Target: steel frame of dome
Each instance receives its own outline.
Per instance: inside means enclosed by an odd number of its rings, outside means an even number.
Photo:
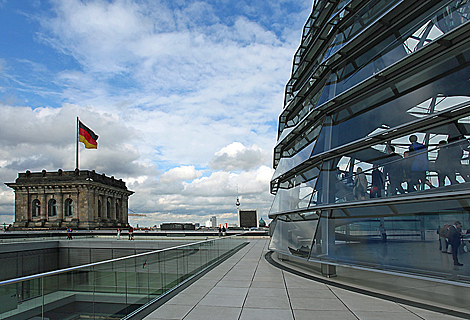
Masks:
[[[303,30],[300,46],[294,56],[291,77],[286,86],[284,106],[279,118],[278,138],[274,150],[274,174],[271,181],[271,191],[275,196],[269,215],[272,220],[270,249],[280,254],[328,266],[353,266],[381,272],[404,274],[470,286],[470,255],[461,250],[458,256],[464,267],[455,267],[451,256],[442,254],[437,247],[441,243],[437,229],[460,220],[465,229],[470,228],[470,16],[470,0],[423,1],[389,0],[316,0]],[[364,176],[368,184],[364,193],[359,185]]]

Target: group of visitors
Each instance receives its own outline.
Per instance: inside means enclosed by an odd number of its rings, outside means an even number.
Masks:
[[[460,221],[455,221],[452,225],[448,224],[442,225],[444,226],[439,226],[437,232],[439,236],[439,249],[443,253],[451,253],[453,258],[454,266],[463,266],[458,259],[458,255],[459,249],[462,243],[462,238],[463,234],[462,229],[462,225]],[[470,230],[467,230],[467,234],[468,234]]]
[[[370,198],[378,198],[382,197],[382,192],[385,188],[385,181],[388,180],[389,184],[387,190],[387,195],[389,196],[423,190],[427,184],[430,188],[435,188],[427,178],[427,173],[430,169],[427,149],[425,145],[419,142],[416,134],[409,137],[410,145],[408,150],[404,152],[403,157],[395,152],[394,146],[388,146],[388,152],[387,163],[383,168],[383,173],[377,164],[373,164],[373,168],[371,176]],[[461,161],[463,154],[463,150],[459,145],[455,145],[453,139],[439,141],[438,153],[435,163],[435,170],[438,175],[439,187],[445,186],[446,177],[451,184],[458,183],[456,177],[457,172],[466,182],[470,182],[470,177],[462,169]],[[356,200],[364,200],[367,193],[367,180],[362,168],[358,167],[356,173],[354,180],[353,194]],[[406,182],[406,191],[401,185]]]
[[[132,226],[130,226],[129,229],[128,236],[128,240],[134,240],[134,230]],[[117,240],[120,240],[121,238],[121,230],[119,227],[117,230]]]
[[[225,237],[226,235],[226,230],[225,226],[220,227],[219,225],[218,231],[219,237]]]

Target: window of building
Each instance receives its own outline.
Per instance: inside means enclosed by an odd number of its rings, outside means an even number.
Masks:
[[[57,216],[57,201],[54,199],[50,199],[48,203],[48,216],[50,217]]]
[[[41,205],[39,200],[38,199],[34,199],[32,203],[32,217],[39,217],[40,215]]]
[[[73,216],[73,200],[69,198],[67,200],[66,198],[64,205],[65,215],[66,217],[70,217]]]
[[[101,200],[98,200],[98,218],[101,218],[102,214],[102,207],[101,209],[102,204]]]

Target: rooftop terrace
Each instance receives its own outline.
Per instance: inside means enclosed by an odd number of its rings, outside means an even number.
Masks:
[[[274,320],[279,319],[285,320],[340,319],[344,320],[391,319],[456,319],[467,318],[464,307],[460,310],[447,310],[430,305],[425,299],[418,303],[404,300],[400,302],[347,290],[341,287],[341,282],[317,281],[303,277],[292,272],[283,270],[272,265],[264,258],[268,251],[269,239],[251,239],[249,244],[191,285],[177,294],[147,316],[144,320],[167,320],[171,319],[200,320],[222,319],[229,320]]]
[[[17,280],[0,282],[0,319],[103,319],[131,319],[159,320],[182,319],[186,320],[235,319],[263,320],[342,319],[470,319],[470,314],[468,305],[444,304],[432,300],[433,295],[466,296],[468,287],[445,287],[437,283],[388,276],[364,271],[364,277],[352,277],[343,269],[338,277],[327,279],[314,272],[280,260],[268,250],[269,238],[260,236],[251,238],[243,237],[237,239],[230,237],[217,239],[166,249],[142,253],[135,255],[89,264],[27,277]],[[107,238],[85,239],[65,242],[66,247],[97,249],[105,244],[109,252],[127,247],[147,251],[156,244],[155,240],[119,241]],[[399,285],[422,294],[411,297],[396,291]],[[375,282],[375,288],[370,288],[370,282]],[[20,246],[24,244],[13,243],[9,246]],[[175,239],[175,245],[183,239]]]

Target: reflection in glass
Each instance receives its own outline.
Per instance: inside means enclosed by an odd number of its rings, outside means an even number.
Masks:
[[[312,259],[317,259],[371,266],[376,268],[433,274],[438,273],[446,274],[450,277],[455,272],[452,258],[448,255],[442,254],[437,229],[446,224],[452,225],[456,221],[461,221],[464,226],[464,245],[469,244],[465,232],[470,226],[469,216],[458,201],[444,203],[428,202],[419,204],[405,204],[391,208],[385,205],[359,209],[347,208],[347,216],[343,210],[334,210],[332,219],[321,219],[315,237],[316,246],[311,255]],[[470,275],[464,269],[458,273],[463,277]],[[470,263],[467,256],[462,253],[461,260]],[[329,241],[325,241],[324,232],[328,233]],[[325,251],[325,244],[330,247]],[[447,208],[441,212],[439,208]]]
[[[431,8],[406,25],[399,28],[400,37],[397,37],[396,32],[390,30],[390,36],[366,51],[363,55],[351,60],[345,67],[330,74],[329,79],[324,88],[315,90],[315,95],[310,98],[310,103],[304,106],[302,110],[280,118],[279,128],[281,133],[284,128],[296,125],[303,117],[299,117],[298,114],[304,114],[312,110],[312,104],[318,106],[334,98],[353,86],[370,77],[403,58],[415,52],[439,37],[449,32],[468,21],[470,14],[470,4],[465,1],[454,0],[448,1],[446,5],[439,4]],[[346,39],[353,38],[358,31],[362,32],[371,20],[384,10],[393,5],[394,1],[376,1],[371,3],[354,19],[355,28],[347,24],[339,29],[335,39],[329,41],[333,44],[328,53],[324,51],[318,54],[319,60],[329,57],[347,43]],[[317,72],[312,72],[312,79],[318,78],[327,62],[312,62],[306,59],[301,63],[313,70],[318,67]],[[293,105],[294,93],[286,91],[286,104]],[[304,87],[308,87],[317,81],[305,82]],[[295,87],[292,85],[288,85],[285,89]],[[340,46],[335,44],[342,42]]]
[[[322,213],[322,218],[318,220],[316,214],[314,220],[304,220],[295,214],[277,216],[275,227],[269,249],[305,258],[309,257],[314,260],[326,261],[367,266],[387,270],[426,274],[435,276],[453,278],[456,271],[462,281],[470,281],[470,273],[465,269],[455,271],[451,255],[445,254],[447,250],[443,248],[439,236],[438,230],[445,225],[451,226],[456,220],[463,223],[463,238],[462,247],[470,248],[470,237],[465,230],[470,229],[470,217],[464,206],[468,206],[470,199],[463,201],[429,201],[418,204],[414,203],[404,203],[400,205],[381,205],[370,207],[339,209],[334,209],[330,217],[326,220],[327,212]],[[462,264],[470,264],[469,257],[462,248],[459,257]]]
[[[305,258],[308,258],[311,249],[313,237],[312,229],[315,231],[318,219],[302,221],[296,221],[294,222],[280,218],[276,221],[276,225],[272,239],[269,248],[272,250],[283,252]]]
[[[288,180],[278,182],[278,191],[269,214],[287,212],[293,210],[313,207],[320,204],[348,202],[352,201],[404,195],[416,192],[435,192],[444,187],[462,188],[464,183],[470,182],[470,167],[469,163],[470,151],[470,117],[466,116],[450,123],[431,128],[425,132],[417,132],[394,138],[384,142],[334,159],[323,164],[321,175],[318,167],[310,168],[303,172],[299,172]],[[322,187],[328,185],[327,189]]]

